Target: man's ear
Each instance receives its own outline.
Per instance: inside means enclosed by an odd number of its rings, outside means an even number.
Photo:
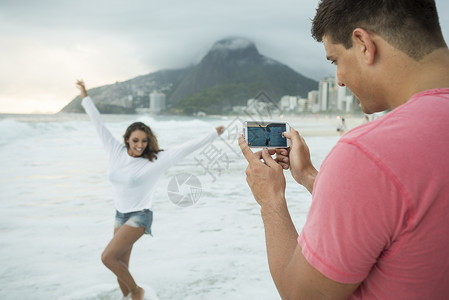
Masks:
[[[362,55],[363,59],[366,63],[370,65],[374,63],[374,61],[377,49],[376,45],[371,37],[369,32],[361,28],[354,29],[352,37],[353,41],[353,46],[358,53],[358,54]]]

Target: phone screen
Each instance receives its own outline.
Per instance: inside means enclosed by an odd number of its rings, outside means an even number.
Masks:
[[[251,122],[247,122],[248,145],[251,147],[287,147],[287,139],[282,135],[286,130],[286,123],[273,123]]]

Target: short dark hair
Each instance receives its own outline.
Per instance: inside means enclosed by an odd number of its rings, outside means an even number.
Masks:
[[[132,133],[137,130],[143,131],[146,135],[148,139],[148,146],[144,150],[141,157],[148,159],[149,161],[153,161],[153,159],[157,159],[157,154],[163,150],[159,148],[157,139],[150,127],[145,124],[141,122],[134,122],[128,127],[124,135],[124,142],[127,149],[129,149],[129,145],[128,141]]]
[[[443,37],[434,0],[321,0],[314,18],[312,28],[312,35],[318,42],[322,42],[323,36],[329,38],[332,43],[341,44],[347,49],[352,48],[352,33],[355,28],[361,28],[376,33],[394,47],[416,60],[420,59],[438,48],[447,47]]]

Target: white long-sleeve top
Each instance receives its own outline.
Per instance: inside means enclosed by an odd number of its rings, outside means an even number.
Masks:
[[[124,143],[117,140],[111,133],[104,124],[96,107],[89,96],[82,100],[82,105],[93,122],[96,129],[105,148],[109,155],[108,168],[108,178],[112,185],[114,192],[115,207],[119,212],[124,213],[146,209],[151,209],[152,203],[152,195],[157,182],[167,169],[189,154],[214,140],[218,135],[215,128],[213,132],[169,149],[159,152],[156,159],[151,162],[146,158],[130,156]]]

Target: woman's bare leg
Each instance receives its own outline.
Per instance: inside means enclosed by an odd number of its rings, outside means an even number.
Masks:
[[[128,296],[130,291],[126,285],[117,277],[117,280],[120,288],[124,297]],[[132,249],[131,249],[128,251],[123,255],[119,258],[128,269],[129,271],[129,259],[131,252]]]
[[[119,259],[123,264],[127,266],[127,267],[129,271],[129,262],[132,249],[132,246],[129,250],[119,257]],[[121,290],[124,297],[128,296],[129,292],[130,292],[126,285],[117,277],[117,279],[120,289]],[[119,229],[120,228],[114,228],[114,236]]]
[[[144,234],[144,228],[142,227],[135,228],[127,225],[122,225],[115,233],[113,238],[106,247],[101,257],[103,262],[117,277],[119,281],[127,287],[131,294],[133,300],[139,299],[143,299],[144,290],[141,288],[136,289],[137,285],[129,271],[127,266],[120,259],[121,256],[132,249],[133,244]]]

